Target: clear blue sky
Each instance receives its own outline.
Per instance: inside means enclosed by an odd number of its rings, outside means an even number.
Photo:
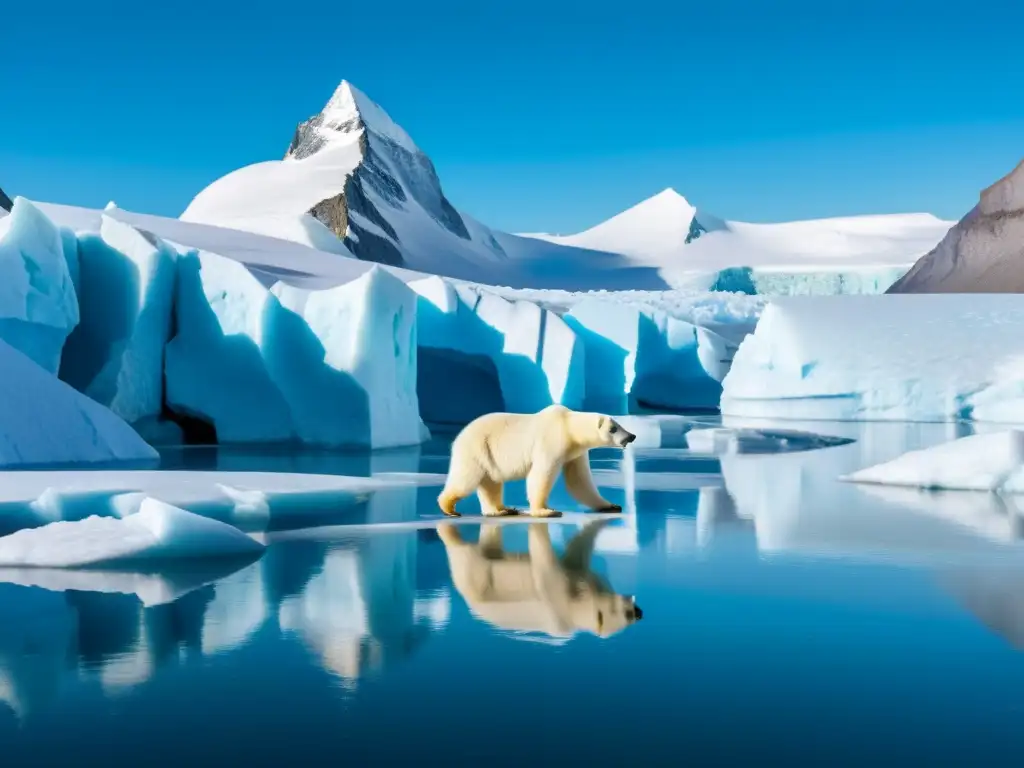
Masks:
[[[843,214],[924,210],[956,219],[974,204],[978,190],[1009,171],[1024,155],[1024,2],[924,3],[917,0],[763,0],[648,3],[562,0],[282,2],[48,0],[41,4],[21,1],[0,12],[0,186],[13,195],[99,207],[112,199],[127,209],[177,216],[204,185],[243,164],[282,157],[297,122],[317,112],[343,77],[383,105],[432,158],[452,203],[487,223],[513,231],[571,232],[590,226],[669,185],[694,203],[726,218],[765,221]]]

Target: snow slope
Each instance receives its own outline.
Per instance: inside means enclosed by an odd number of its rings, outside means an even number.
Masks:
[[[1024,295],[993,295],[980,302],[972,295],[924,295],[793,297],[775,299],[767,306],[754,333],[742,341],[724,381],[721,408],[723,414],[815,419],[884,419],[922,421],[958,419],[1012,423],[1024,422]]]
[[[949,231],[936,248],[925,255],[898,281],[889,289],[889,293],[1024,293],[1024,160],[1013,171],[981,193],[979,204]]]
[[[126,423],[107,409],[61,381],[5,342],[0,343],[0,468],[23,467],[60,464],[75,465],[103,464],[117,462],[155,463],[159,456]]]
[[[547,235],[518,236],[493,230],[457,210],[446,198],[431,160],[379,105],[344,80],[323,110],[299,126],[285,159],[247,166],[213,182],[196,196],[182,215],[182,220],[237,228],[390,265],[492,285],[577,290],[616,290],[723,287],[751,292],[881,292],[939,240],[950,225],[925,214],[858,217],[766,225],[724,221],[696,208],[670,189],[585,232],[567,237]]]

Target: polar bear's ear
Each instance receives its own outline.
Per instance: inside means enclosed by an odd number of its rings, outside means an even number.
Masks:
[[[611,417],[604,415],[600,415],[598,421],[598,429],[603,430],[607,428]]]

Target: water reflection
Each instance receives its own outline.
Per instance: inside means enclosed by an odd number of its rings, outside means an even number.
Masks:
[[[506,552],[503,541],[504,525],[481,525],[477,542],[467,541],[460,530],[463,526],[440,524],[437,529],[447,555],[453,584],[475,615],[499,628],[512,632],[538,633],[557,638],[567,638],[582,630],[601,637],[610,637],[639,620],[643,612],[632,597],[616,594],[605,580],[591,569],[591,561],[598,534],[610,524],[610,520],[597,520],[586,525],[570,539],[561,557],[552,546],[549,524],[532,523],[527,526],[528,552]]]
[[[6,702],[20,719],[55,705],[64,689],[98,682],[108,695],[126,692],[171,669],[238,650],[264,635],[298,642],[345,685],[351,688],[361,676],[413,654],[429,633],[443,631],[450,615],[450,599],[446,586],[417,590],[417,538],[414,532],[370,536],[339,543],[300,541],[275,544],[260,561],[240,566],[211,585],[211,572],[201,567],[187,584],[184,574],[145,574],[33,570],[7,571],[2,577],[28,585],[0,583],[0,703]]]
[[[674,636],[670,609],[685,600],[687,617],[715,602],[716,578],[729,578],[739,593],[799,557],[806,563],[828,555],[858,562],[888,559],[903,572],[911,568],[961,621],[967,615],[1016,647],[1024,647],[1024,602],[1015,586],[1024,570],[1018,503],[983,494],[928,494],[863,487],[837,482],[838,475],[950,437],[957,432],[942,426],[830,425],[812,426],[825,434],[839,430],[858,441],[801,453],[760,454],[737,451],[702,457],[677,448],[595,456],[595,473],[604,488],[622,496],[623,515],[586,524],[436,525],[436,489],[406,487],[377,492],[367,502],[357,522],[397,524],[390,532],[346,532],[338,525],[323,537],[275,537],[260,560],[157,573],[26,570],[0,570],[0,643],[0,696],[21,720],[58,707],[86,688],[109,696],[134,692],[158,677],[245,657],[257,678],[287,653],[330,682],[329,691],[347,702],[355,695],[383,695],[365,680],[383,668],[408,670],[413,682],[380,686],[401,697],[404,685],[428,685],[464,661],[467,648],[506,657],[519,653],[519,664],[544,664],[533,647],[506,638],[570,638],[580,634],[617,635],[615,643],[574,644],[572,658],[580,667],[625,647],[658,649],[658,642],[691,643],[713,662],[723,632],[732,641],[744,634],[735,625],[751,616],[727,602]],[[806,569],[785,587],[788,597],[825,571]],[[674,657],[652,659],[639,680],[663,675]],[[647,663],[644,653],[620,654],[621,663]],[[649,616],[611,584],[623,592],[636,591]],[[746,609],[773,615],[774,607],[753,602]],[[747,661],[754,667],[761,649],[754,649]],[[633,696],[634,688],[622,688],[615,696]],[[643,615],[643,626],[623,633]],[[817,588],[831,595],[831,582]]]

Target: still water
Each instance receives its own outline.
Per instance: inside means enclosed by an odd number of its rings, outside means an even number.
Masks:
[[[1017,516],[986,496],[883,491],[839,483],[837,475],[965,432],[957,426],[796,424],[797,428],[853,441],[827,446],[795,436],[697,452],[672,444],[631,454],[593,453],[595,476],[606,497],[627,509],[621,520],[481,525],[471,521],[437,530],[436,485],[383,490],[359,509],[317,511],[313,527],[276,526],[259,561],[122,577],[118,593],[94,591],[73,572],[44,589],[0,582],[0,764],[5,766],[308,765],[433,762],[461,765],[671,764],[790,760],[806,764],[859,764],[904,758],[922,764],[1018,764],[1024,738],[1024,559]],[[365,473],[444,473],[447,447],[442,440],[417,451],[365,457],[263,452],[167,452],[166,467]],[[522,503],[522,488],[511,487],[510,502]],[[572,508],[560,489],[554,505]],[[487,599],[503,589],[508,602]]]

